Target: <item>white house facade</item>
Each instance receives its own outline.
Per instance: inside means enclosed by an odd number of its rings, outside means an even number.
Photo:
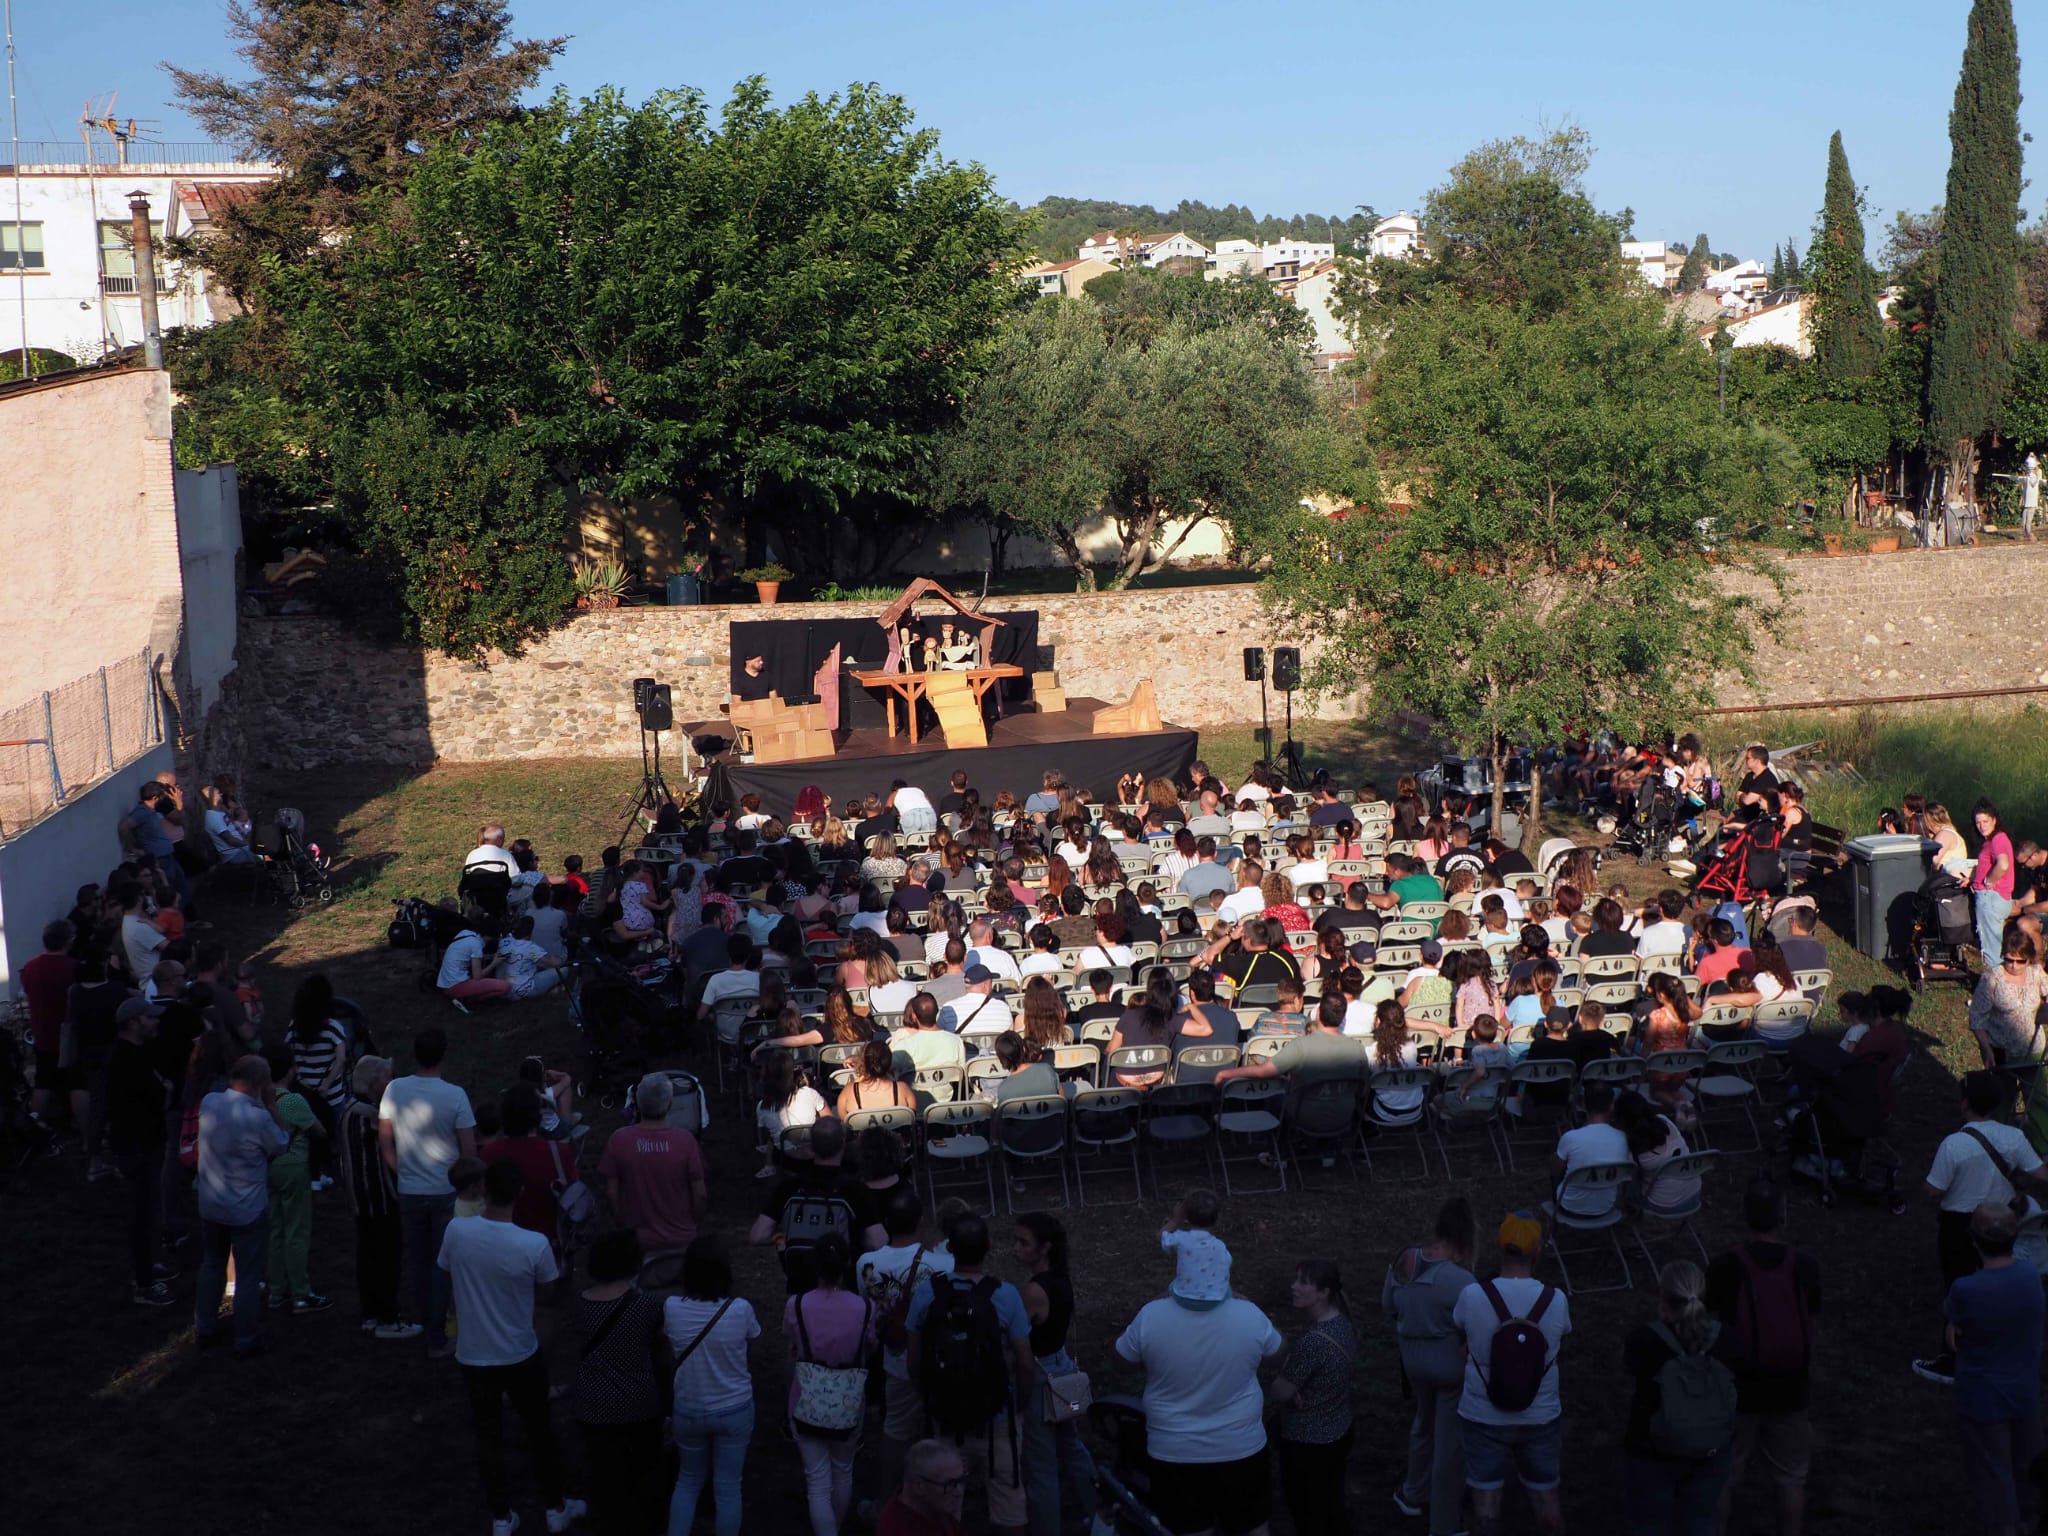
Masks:
[[[1293,290],[1293,302],[1310,320],[1315,332],[1313,351],[1319,359],[1351,354],[1354,350],[1350,334],[1335,312],[1338,270],[1333,259],[1323,261],[1302,270]]]
[[[1421,228],[1419,218],[1411,212],[1402,211],[1379,222],[1372,231],[1369,240],[1369,250],[1372,257],[1407,261],[1421,246]]]
[[[1208,248],[1185,233],[1168,231],[1134,236],[1130,243],[1141,266],[1156,267],[1169,259],[1186,258],[1205,263],[1210,254]],[[1112,231],[1103,229],[1080,242],[1078,253],[1079,259],[1096,259],[1120,266],[1124,258],[1125,242]]]

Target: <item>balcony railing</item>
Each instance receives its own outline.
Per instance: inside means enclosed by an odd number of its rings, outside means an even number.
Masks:
[[[100,282],[103,293],[110,295],[133,295],[139,292],[138,279],[132,275],[102,275]],[[176,280],[159,275],[155,283],[157,293],[163,295],[173,293],[177,287]]]

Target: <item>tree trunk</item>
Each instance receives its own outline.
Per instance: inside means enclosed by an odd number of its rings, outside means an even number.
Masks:
[[[1084,559],[1073,530],[1067,526],[1052,530],[1052,540],[1069,562],[1075,572],[1078,591],[1092,592],[1096,590],[1096,577],[1092,566]]]
[[[1521,850],[1534,863],[1543,836],[1542,815],[1542,802],[1543,796],[1540,770],[1532,759],[1532,774],[1528,808],[1523,820],[1520,844]]]
[[[1505,792],[1504,777],[1506,756],[1503,750],[1503,739],[1496,735],[1490,739],[1490,759],[1492,770],[1491,811],[1491,835],[1499,837],[1504,827],[1504,812]]]
[[[1160,519],[1157,509],[1149,503],[1138,512],[1135,522],[1129,525],[1124,535],[1124,550],[1120,569],[1110,584],[1110,590],[1124,590],[1147,565],[1153,537],[1158,528]]]
[[[1951,445],[1948,458],[1951,480],[1960,490],[1963,503],[1974,510],[1977,505],[1976,479],[1979,460],[1978,444],[1974,438],[1964,438]]]

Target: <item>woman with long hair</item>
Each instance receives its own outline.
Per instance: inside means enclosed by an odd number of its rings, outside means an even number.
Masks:
[[[1628,1530],[1647,1536],[1709,1536],[1733,1459],[1733,1437],[1706,1455],[1704,1446],[1676,1448],[1661,1442],[1656,1427],[1664,1399],[1659,1377],[1673,1361],[1707,1358],[1719,1339],[1720,1325],[1705,1301],[1706,1280],[1700,1268],[1686,1259],[1667,1263],[1658,1273],[1658,1313],[1656,1322],[1638,1326],[1624,1339],[1623,1366],[1633,1383],[1624,1447],[1626,1463],[1625,1504]]]
[[[899,1106],[915,1108],[916,1096],[909,1084],[898,1081],[893,1075],[894,1057],[887,1040],[878,1036],[870,1040],[849,1063],[854,1079],[839,1090],[836,1107],[839,1118],[844,1120],[856,1111],[881,1109]]]
[[[1074,881],[1072,869],[1063,858],[1052,858],[1045,867],[1044,892],[1057,900]]]
[[[1958,879],[1964,878],[1968,855],[1966,842],[1954,824],[1945,804],[1937,802],[1927,805],[1922,817],[1925,834],[1939,845],[1934,860],[1936,866]]]
[[[1423,826],[1422,836],[1417,840],[1415,855],[1431,868],[1451,850],[1447,821],[1440,815],[1428,817]]]
[[[1129,1047],[1168,1046],[1170,1039],[1171,1025],[1179,1010],[1179,985],[1168,968],[1162,965],[1148,969],[1144,996],[1137,1005],[1127,1008],[1118,1021],[1104,1054],[1106,1059],[1116,1051]],[[1114,1072],[1115,1086],[1146,1090],[1162,1081],[1167,1074],[1163,1068]]]
[[[321,972],[306,977],[295,991],[292,1008],[290,1045],[299,1089],[323,1131],[309,1142],[309,1163],[313,1190],[318,1191],[332,1187],[330,1168],[337,1116],[346,1101],[350,1050],[348,1028],[336,1015],[333,983]]]
[[[776,1175],[782,1132],[790,1128],[811,1126],[826,1109],[825,1101],[810,1084],[790,1050],[770,1050],[761,1057],[760,1094],[756,1115],[765,1162],[755,1177],[768,1178]]]
[[[1096,837],[1090,845],[1084,873],[1087,885],[1101,889],[1120,886],[1123,882],[1123,870],[1107,838]]]
[[[683,1257],[681,1294],[667,1298],[663,1307],[663,1327],[677,1361],[673,1381],[673,1436],[679,1455],[679,1470],[670,1508],[668,1530],[685,1533],[692,1530],[700,1497],[709,1485],[716,1504],[715,1536],[740,1536],[742,1525],[742,1472],[754,1425],[754,1385],[748,1359],[748,1344],[761,1335],[760,1325],[748,1301],[733,1294],[731,1266],[720,1241],[702,1233],[689,1246]]]
[[[825,990],[822,1025],[812,1025],[797,1032],[765,1040],[756,1049],[756,1056],[771,1049],[791,1049],[828,1044],[864,1044],[875,1036],[869,1022],[854,1011],[846,989],[836,984]]]
[[[1072,1034],[1067,1024],[1064,1000],[1048,978],[1042,974],[1029,977],[1023,988],[1020,1034],[1048,1052],[1055,1046],[1072,1043]]]
[[[1392,998],[1376,1004],[1367,1051],[1368,1071],[1372,1072],[1417,1067],[1420,1063],[1419,1050],[1401,1004]],[[1419,1110],[1424,1102],[1426,1087],[1419,1085],[1375,1091],[1375,1098],[1382,1110],[1391,1115],[1404,1115]]]
[[[1455,954],[1455,968],[1451,973],[1454,986],[1454,1029],[1469,1030],[1474,1020],[1483,1015],[1498,1016],[1501,1010],[1501,997],[1493,979],[1491,963],[1483,950],[1462,950]]]
[[[847,1371],[864,1366],[875,1340],[877,1317],[872,1303],[849,1285],[853,1278],[851,1249],[845,1237],[833,1231],[822,1237],[809,1251],[814,1287],[791,1296],[785,1305],[784,1332],[793,1361]],[[812,1536],[838,1536],[851,1504],[854,1464],[862,1435],[858,1418],[850,1429],[808,1424],[798,1415],[804,1406],[803,1374],[793,1371],[787,1399],[792,1435],[802,1461]]]
[[[860,863],[859,872],[864,881],[901,881],[904,877],[908,867],[898,853],[895,840],[891,834],[883,833],[876,836],[872,847]]]
[[[1973,894],[1977,940],[1985,969],[1995,969],[2000,962],[2002,933],[2012,910],[2016,871],[2015,850],[1993,802],[1981,798],[1973,809],[1973,822],[1982,840],[1969,885]]]
[[[1395,1496],[1396,1508],[1413,1519],[1428,1510],[1430,1536],[1448,1536],[1465,1528],[1462,1429],[1457,1410],[1464,1383],[1464,1349],[1451,1317],[1461,1294],[1476,1281],[1471,1269],[1476,1239],[1474,1216],[1465,1196],[1454,1196],[1441,1205],[1428,1240],[1400,1251],[1390,1265],[1381,1292],[1381,1312],[1393,1320],[1403,1371],[1415,1398],[1405,1477]]]
[[[1268,1401],[1279,1409],[1279,1480],[1299,1536],[1349,1536],[1345,1474],[1354,1435],[1352,1392],[1359,1342],[1346,1303],[1338,1266],[1325,1259],[1303,1259],[1297,1266],[1291,1289],[1292,1304],[1308,1321],[1267,1390]]]
[[[1663,1052],[1689,1049],[1692,1027],[1699,1013],[1676,977],[1659,971],[1648,978],[1644,986],[1654,1003],[1641,1027],[1640,1052],[1645,1058]],[[1689,1074],[1682,1072],[1654,1072],[1646,1074],[1645,1083],[1653,1103],[1677,1123],[1690,1118],[1684,1111],[1683,1087]]]
[[[1020,1213],[1013,1229],[1012,1258],[1027,1277],[1019,1287],[1031,1327],[1029,1343],[1033,1361],[1033,1388],[1027,1410],[1018,1416],[1023,1440],[1022,1475],[1026,1486],[1031,1536],[1057,1536],[1064,1527],[1062,1509],[1079,1510],[1085,1524],[1092,1518],[1096,1501],[1094,1463],[1079,1433],[1079,1419],[1050,1423],[1043,1407],[1058,1382],[1079,1370],[1068,1348],[1068,1336],[1075,1310],[1075,1293],[1069,1270],[1067,1235],[1061,1221],[1047,1212]]]
[[[1569,884],[1578,894],[1582,902],[1591,893],[1597,891],[1597,869],[1593,851],[1586,848],[1574,848],[1557,864],[1553,877],[1553,889]]]

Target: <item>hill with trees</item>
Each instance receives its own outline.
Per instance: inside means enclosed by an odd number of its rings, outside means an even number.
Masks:
[[[1081,241],[1100,230],[1130,228],[1145,232],[1182,231],[1212,248],[1221,239],[1240,238],[1266,242],[1289,238],[1341,242],[1369,234],[1379,217],[1369,208],[1355,208],[1347,213],[1260,216],[1238,203],[1217,207],[1187,199],[1164,211],[1147,204],[1129,204],[1105,200],[1050,197],[1023,211],[1037,219],[1032,238],[1035,248],[1047,261],[1075,258]]]

